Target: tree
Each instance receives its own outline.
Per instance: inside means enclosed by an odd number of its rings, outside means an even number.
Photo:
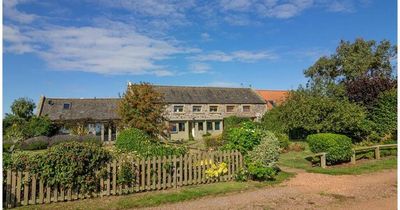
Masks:
[[[386,91],[388,91],[396,87],[397,81],[391,78],[381,77],[367,77],[365,76],[358,79],[345,82],[346,94],[350,101],[354,102],[359,103],[364,106],[370,110],[374,105],[378,99],[379,95]]]
[[[288,99],[275,111],[274,110],[272,115],[266,114],[263,121],[265,125],[271,127],[268,117],[271,116],[275,119],[277,125],[282,125],[281,129],[289,132],[293,135],[296,131],[302,131],[296,135],[295,138],[302,137],[311,133],[330,132],[346,134],[353,137],[360,138],[365,135],[365,130],[364,123],[366,118],[366,114],[364,108],[347,100],[339,100],[326,96],[318,94],[308,89],[304,89],[300,88],[299,90],[290,92]],[[275,130],[279,130],[276,127]]]
[[[377,135],[381,138],[383,138],[390,135],[393,139],[393,135],[396,135],[397,131],[397,90],[395,89],[382,93],[378,98],[378,102],[373,106],[371,113],[369,114],[369,118],[372,122],[373,129]]]
[[[385,77],[387,78],[392,77],[394,69],[390,61],[397,56],[396,47],[391,45],[390,41],[384,40],[377,44],[375,40],[366,41],[360,38],[353,43],[346,41],[341,41],[338,48],[336,49],[336,53],[331,55],[330,57],[325,56],[320,58],[316,63],[305,71],[305,76],[310,78],[313,81],[322,81],[326,83],[333,82],[337,82],[355,80],[361,77]]]
[[[36,107],[36,106],[32,99],[26,98],[18,98],[20,99],[16,99],[11,106],[11,110],[14,115],[20,118],[27,120],[31,117],[33,116],[33,111]]]
[[[366,82],[371,83],[389,81],[393,80],[394,71],[395,69],[391,62],[397,55],[396,46],[392,46],[389,41],[384,40],[379,43],[373,40],[367,41],[360,38],[353,43],[346,41],[341,41],[335,53],[330,56],[324,56],[319,59],[310,67],[304,72],[305,76],[309,78],[308,87],[315,89],[324,94],[331,97],[340,98],[348,97],[351,101],[362,102],[369,102],[370,98],[367,94],[365,99],[363,93],[368,92],[371,86],[363,87],[358,87],[357,90],[348,92],[350,90],[354,90],[353,87]],[[386,88],[375,88],[373,94],[376,98],[381,91],[389,90]],[[354,98],[355,95],[359,95],[356,100]]]
[[[165,105],[163,97],[161,93],[156,92],[152,86],[148,83],[141,82],[137,84],[129,84],[126,91],[123,96],[118,105],[118,113],[121,119],[121,127],[128,128],[136,128],[144,131],[150,135],[155,136],[162,133],[165,127],[164,122],[163,113],[165,110]]]

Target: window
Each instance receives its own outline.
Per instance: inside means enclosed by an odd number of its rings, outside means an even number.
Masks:
[[[174,106],[174,112],[178,113],[183,112],[183,106]]]
[[[185,123],[179,123],[179,131],[185,131]]]
[[[217,112],[218,110],[218,106],[210,106],[210,112]]]
[[[198,129],[199,131],[203,131],[203,122],[198,122]]]
[[[201,108],[203,107],[200,106],[193,106],[192,111],[195,112],[201,112]]]
[[[227,106],[226,108],[226,112],[234,112],[234,108],[236,107],[233,106]]]
[[[220,130],[220,121],[216,121],[218,122],[215,122],[215,127],[214,125],[215,130]]]
[[[207,130],[213,130],[213,127],[212,122],[207,122]]]
[[[63,105],[63,109],[70,109],[71,105],[70,103],[64,103]]]
[[[177,127],[176,123],[170,123],[170,126],[171,132],[175,133],[176,131],[177,133]]]
[[[250,106],[243,106],[243,112],[250,112]]]

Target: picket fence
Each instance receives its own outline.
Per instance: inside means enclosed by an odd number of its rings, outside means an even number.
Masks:
[[[3,181],[3,207],[6,208],[36,204],[69,201],[97,197],[128,194],[147,191],[161,190],[189,185],[196,185],[231,180],[236,172],[243,167],[243,158],[239,151],[206,152],[195,154],[187,154],[183,156],[154,157],[146,159],[138,159],[131,162],[133,173],[136,177],[130,184],[118,185],[117,180],[121,161],[114,161],[106,165],[106,169],[107,173],[106,178],[101,178],[99,185],[94,193],[81,193],[78,186],[74,186],[72,189],[61,186],[48,186],[46,180],[41,179],[38,175],[20,171],[10,170],[6,170],[6,180]],[[222,163],[223,161],[227,164],[227,173],[216,178],[210,178],[206,176],[206,170],[212,166],[212,163]]]

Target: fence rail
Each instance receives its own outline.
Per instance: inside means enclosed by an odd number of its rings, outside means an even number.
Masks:
[[[352,150],[352,156],[350,162],[353,164],[357,163],[356,162],[356,154],[363,152],[374,151],[374,155],[375,159],[380,159],[381,155],[380,154],[380,150],[383,149],[397,149],[397,144],[386,144],[384,145],[377,145],[366,147],[361,147],[353,149]],[[319,153],[315,154],[308,157],[319,157],[320,159],[320,165],[322,168],[326,168],[326,155],[329,153]]]
[[[95,192],[89,194],[81,192],[80,187],[76,186],[69,188],[62,186],[49,186],[46,181],[42,179],[36,174],[12,170],[6,170],[6,179],[3,183],[3,207],[6,208],[36,204],[69,201],[88,198],[127,194],[145,191],[160,190],[179,187],[189,185],[195,185],[232,180],[233,176],[243,165],[243,158],[239,151],[226,151],[224,152],[212,152],[186,155],[182,156],[155,157],[144,159],[137,159],[130,163],[132,171],[135,176],[129,183],[119,184],[118,178],[122,165],[122,161],[114,161],[106,165],[106,176],[100,179]],[[213,163],[220,163],[223,162],[227,163],[228,172],[225,174],[216,178],[210,178],[206,176],[206,170],[210,168]]]

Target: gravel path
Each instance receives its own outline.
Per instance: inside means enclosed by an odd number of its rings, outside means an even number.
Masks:
[[[166,205],[147,209],[252,209],[358,209],[362,210],[367,209],[383,209],[388,210],[393,209],[397,209],[397,170],[388,170],[372,174],[356,175],[346,175],[336,176],[312,173],[308,173],[300,170],[288,169],[284,171],[294,171],[298,174],[294,178],[277,186],[264,188],[251,191],[214,197],[207,197],[196,200]]]

